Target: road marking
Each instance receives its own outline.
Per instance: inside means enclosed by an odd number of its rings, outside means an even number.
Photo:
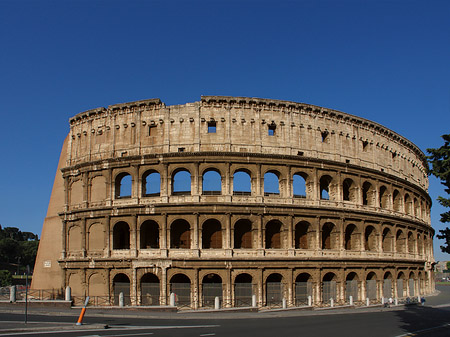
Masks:
[[[203,334],[199,335],[200,337],[205,336],[214,336],[217,334],[213,333],[208,333],[210,334]]]
[[[411,337],[416,336],[421,333],[424,332],[441,328],[450,326],[450,323],[448,323],[438,326],[425,329],[418,330],[404,334],[395,336],[396,337]]]
[[[93,335],[79,336],[82,337],[109,337],[126,336],[136,336],[149,335],[153,335],[153,333],[149,332],[145,332],[147,333],[137,333],[131,334],[107,335]]]

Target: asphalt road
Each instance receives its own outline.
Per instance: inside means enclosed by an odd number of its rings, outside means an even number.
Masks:
[[[117,315],[118,311],[102,313],[91,310],[85,317],[83,329],[72,328],[79,311],[64,311],[54,315],[30,313],[27,328],[37,324],[45,331],[21,332],[17,331],[13,335],[20,336],[131,336],[179,337],[220,336],[228,337],[271,336],[314,336],[379,337],[430,336],[437,337],[450,336],[450,286],[440,286],[441,295],[427,298],[426,306],[412,306],[387,309],[383,308],[371,309],[368,313],[361,309],[355,309],[315,312],[301,312],[297,311],[262,313],[230,314],[200,314],[197,319],[195,314],[149,314],[147,318],[143,312]],[[15,312],[2,312],[0,316],[0,330],[10,322],[23,321],[23,314]],[[57,321],[64,331],[53,325]],[[45,329],[45,324],[49,324],[49,329]],[[7,336],[13,336],[12,332],[8,332]],[[102,327],[108,325],[108,330]]]

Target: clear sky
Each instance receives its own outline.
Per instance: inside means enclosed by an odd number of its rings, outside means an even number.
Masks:
[[[378,122],[411,140],[423,150],[443,145],[440,135],[450,132],[450,1],[383,0],[227,1],[212,0],[206,1],[40,1],[0,0],[0,161],[0,225],[13,226],[40,234],[48,203],[62,143],[69,129],[68,118],[82,111],[111,104],[158,97],[168,105],[198,101],[201,95],[225,95],[270,98],[309,103],[350,113]],[[442,209],[435,201],[432,211],[432,224],[436,231],[446,227],[438,221]],[[429,193],[433,199],[445,193],[438,181],[432,178]],[[450,256],[441,253],[435,240],[435,260],[450,260]]]

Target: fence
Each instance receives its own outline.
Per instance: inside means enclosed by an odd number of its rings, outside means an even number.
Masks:
[[[296,282],[295,285],[295,305],[298,306],[303,305],[307,305],[308,303],[308,296],[312,296],[312,283],[310,282]]]

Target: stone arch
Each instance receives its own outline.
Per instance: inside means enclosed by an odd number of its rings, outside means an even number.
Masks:
[[[268,249],[277,249],[284,248],[284,241],[282,236],[283,232],[283,225],[281,221],[277,220],[273,219],[275,220],[271,220],[266,224],[265,229],[265,248]]]
[[[73,252],[81,251],[82,249],[82,232],[80,226],[76,225],[74,225],[69,228],[68,235],[68,251]]]
[[[236,276],[234,280],[234,306],[239,307],[250,307],[252,304],[252,297],[254,292],[253,287],[253,278],[250,274],[246,273],[241,273]]]
[[[156,306],[160,305],[160,281],[157,275],[150,273],[146,273],[141,277],[140,281],[141,301],[140,300],[141,305],[152,306]]]
[[[406,289],[405,279],[405,275],[402,271],[398,273],[397,278],[397,297],[399,298],[406,297]]]
[[[399,253],[405,253],[406,251],[406,236],[403,230],[402,229],[398,229],[396,233],[396,252]]]
[[[374,198],[375,194],[375,190],[373,186],[370,182],[366,181],[363,183],[362,190],[362,197],[363,205],[371,206],[375,206]]]
[[[360,235],[357,228],[354,224],[348,224],[345,229],[344,242],[344,248],[347,250],[358,250],[359,248]]]
[[[160,174],[157,170],[151,169],[152,170],[148,170],[143,174],[142,181],[142,195],[145,196],[159,196],[161,191],[161,178]]]
[[[184,219],[177,219],[172,222],[170,229],[170,248],[191,249],[191,231],[189,222]]]
[[[329,303],[332,298],[335,302],[336,301],[337,297],[337,275],[332,272],[328,272],[323,276],[322,281],[322,303]]]
[[[88,295],[92,298],[98,296],[104,296],[108,294],[108,290],[104,287],[109,283],[106,283],[103,277],[100,273],[94,273],[89,276],[88,281]]]
[[[70,186],[70,204],[73,205],[78,205],[82,203],[83,201],[83,183],[81,179],[73,180]]]
[[[265,283],[266,293],[266,305],[270,307],[271,306],[280,306],[282,301],[284,289],[283,284],[283,276],[278,273],[271,273],[266,279],[266,285]]]
[[[321,247],[323,249],[337,249],[338,241],[337,243],[338,238],[337,227],[331,222],[327,222],[322,226],[322,230],[321,232],[322,236]]]
[[[309,222],[305,221],[301,221],[296,224],[295,229],[295,248],[298,249],[310,249],[312,246],[311,226]]]
[[[393,235],[390,229],[386,227],[386,228],[383,229],[382,238],[382,244],[383,252],[392,252],[393,250]]]
[[[307,184],[308,176],[306,173],[302,172],[297,172],[293,174],[293,197],[296,198],[306,198],[307,196]]]
[[[333,200],[331,190],[331,184],[333,180],[331,176],[327,175],[322,175],[319,182],[320,188],[320,199],[325,200]]]
[[[113,230],[113,249],[130,249],[130,228],[127,222],[123,221],[119,221],[114,225]]]
[[[80,275],[77,273],[71,273],[68,278],[68,286],[71,288],[71,292],[72,296],[82,296],[86,295],[84,293],[83,286]]]
[[[241,168],[234,171],[233,176],[233,195],[251,195],[252,189],[251,177],[251,173],[249,170]]]
[[[113,281],[114,306],[115,305],[119,305],[119,299],[120,293],[123,293],[124,299],[124,304],[126,305],[130,305],[131,303],[130,292],[130,280],[128,276],[124,273],[119,273],[114,276]]]
[[[408,234],[408,253],[413,254],[415,253],[415,248],[416,242],[415,237],[412,231],[409,231]]]
[[[205,170],[204,169],[202,176],[202,194],[205,195],[220,195],[222,190],[222,177],[220,171],[214,168],[209,168]]]
[[[359,283],[359,279],[358,275],[354,272],[349,272],[346,277],[345,296],[345,300],[348,301],[350,300],[350,296],[352,296],[353,301],[359,301],[360,299],[359,292],[360,294]]]
[[[220,302],[222,302],[223,295],[223,291],[222,278],[218,274],[210,273],[205,275],[202,279],[202,307],[214,307],[215,303],[215,298],[218,297]]]
[[[132,177],[130,173],[126,172],[122,172],[118,174],[117,174],[114,181],[115,181],[115,197],[118,198],[130,198],[132,195]]]
[[[393,193],[393,210],[399,212],[401,211],[401,201],[400,192],[398,190],[394,190]]]
[[[413,271],[412,270],[409,274],[408,283],[408,296],[412,297],[416,296],[416,290],[415,283],[416,277]]]
[[[102,251],[105,247],[105,236],[104,225],[101,223],[96,222],[90,225],[88,231],[88,250],[93,252],[94,251]]]
[[[419,203],[417,198],[414,198],[413,200],[414,210],[414,214],[412,214],[416,217],[420,217],[420,203]]]
[[[308,303],[308,296],[309,298],[310,296],[312,301],[313,291],[313,284],[311,274],[303,272],[305,273],[300,273],[295,279],[295,305],[298,306],[303,305],[307,305]]]
[[[252,226],[252,222],[248,219],[239,219],[234,226],[234,249],[250,249],[253,247]]]
[[[378,297],[377,292],[377,276],[375,272],[371,271],[367,273],[366,280],[366,298],[369,298],[369,300],[377,300]]]
[[[356,194],[357,188],[353,180],[349,178],[345,178],[342,185],[343,191],[343,200],[345,201],[349,201],[355,203],[357,202],[357,192]]]
[[[368,251],[377,251],[377,234],[376,230],[374,226],[368,225],[365,229],[365,233],[364,237],[365,241],[365,250]]]
[[[264,175],[264,195],[267,196],[276,195],[280,195],[280,172],[279,172],[275,170],[268,170]]]
[[[175,273],[170,279],[170,292],[175,294],[175,299],[176,305],[180,307],[187,306],[191,306],[191,282],[190,278],[186,275],[182,273]]]
[[[172,176],[172,195],[190,195],[191,193],[191,174],[189,170],[185,168],[178,168],[173,171]]]
[[[141,224],[140,229],[140,248],[143,249],[156,249],[160,247],[159,244],[159,226],[157,222],[153,220],[146,220]]]
[[[382,185],[384,186],[380,186],[379,195],[379,204],[380,208],[384,208],[385,209],[389,208],[389,194],[387,189],[386,186]]]
[[[393,287],[392,280],[393,278],[391,272],[388,271],[384,273],[383,280],[383,297],[388,299],[393,297]]]
[[[90,181],[90,202],[95,202],[104,201],[106,198],[106,178],[102,175],[98,175],[93,177],[92,177]]]
[[[216,219],[208,219],[203,223],[202,228],[202,249],[222,249],[222,227],[220,222]]]
[[[405,213],[409,215],[413,215],[413,209],[412,200],[408,193],[406,193],[404,197],[404,199]]]

